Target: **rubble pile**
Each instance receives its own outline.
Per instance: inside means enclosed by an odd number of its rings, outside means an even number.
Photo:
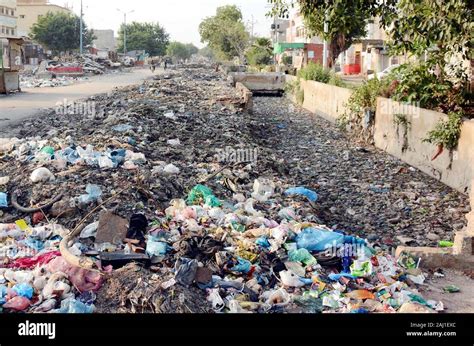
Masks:
[[[25,71],[20,77],[20,88],[33,88],[56,87],[72,85],[74,83],[88,80],[88,75],[99,75],[116,72],[122,65],[121,63],[115,63],[108,59],[103,59],[92,56],[85,55],[71,58],[67,60],[51,60],[45,61],[33,71]]]
[[[90,97],[82,104],[94,104],[94,113],[77,106],[75,115],[53,112],[4,131],[10,136],[0,139],[0,259],[0,304],[5,311],[104,312],[260,312],[433,312],[443,310],[443,303],[422,299],[423,283],[427,274],[420,271],[418,259],[404,256],[397,260],[391,254],[392,246],[382,240],[395,229],[376,221],[392,211],[381,210],[369,220],[351,219],[352,213],[340,214],[342,221],[327,215],[331,207],[340,208],[337,198],[349,209],[352,202],[346,198],[350,185],[355,183],[363,192],[365,184],[349,174],[355,170],[337,171],[335,157],[320,157],[334,145],[350,145],[326,125],[318,132],[308,125],[308,115],[295,110],[284,100],[266,98],[256,100],[256,112],[251,115],[242,111],[242,101],[236,91],[225,83],[225,78],[209,69],[184,67],[139,85],[115,90],[109,94]],[[373,203],[388,203],[397,186],[396,177],[388,187],[375,180],[369,188]],[[368,166],[376,167],[383,156],[375,153],[370,164],[365,150],[353,149],[348,152],[360,166],[356,170],[364,174]],[[405,168],[414,181],[413,188],[423,196],[435,195],[435,184],[421,186],[417,174]],[[466,208],[463,198],[451,192],[451,199],[440,201],[441,205],[451,204],[455,214]],[[348,183],[341,184],[326,178],[328,169],[336,180],[337,173],[347,175]],[[409,202],[411,207],[428,205],[433,202],[419,197]],[[375,238],[365,236],[364,225],[377,234]],[[423,212],[428,224],[435,210]],[[454,214],[442,216],[446,222],[453,222]],[[387,171],[400,162],[390,159]],[[339,189],[331,198],[330,189]],[[323,136],[333,136],[332,143]],[[352,197],[359,203],[360,195]]]

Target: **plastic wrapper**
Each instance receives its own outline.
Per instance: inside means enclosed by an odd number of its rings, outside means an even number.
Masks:
[[[306,197],[309,201],[314,202],[318,201],[318,195],[316,192],[306,188],[302,187],[297,187],[293,188],[290,188],[285,191],[285,195],[292,196],[302,196]]]
[[[304,248],[310,251],[315,251],[320,252],[337,246],[344,243],[344,235],[334,232],[312,228],[306,228],[298,234],[296,238],[297,244],[299,249]]]

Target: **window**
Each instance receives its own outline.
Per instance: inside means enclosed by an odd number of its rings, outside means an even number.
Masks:
[[[20,18],[23,19],[25,18],[25,15],[20,15]]]

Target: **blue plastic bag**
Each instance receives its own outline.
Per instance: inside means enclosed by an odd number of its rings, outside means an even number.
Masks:
[[[20,296],[30,299],[33,297],[34,291],[33,287],[27,284],[23,284],[18,284],[13,287],[13,291],[15,291],[19,297]]]
[[[310,251],[324,251],[329,248],[336,247],[339,245],[344,243],[345,236],[339,233],[312,228],[307,228],[297,235],[296,240],[298,248],[304,248]]]
[[[169,246],[164,242],[157,241],[154,237],[149,237],[148,242],[147,240],[146,253],[150,256],[163,256],[167,253]]]
[[[102,194],[102,191],[98,185],[88,184],[86,187],[86,192],[89,194],[79,196],[79,202],[82,204],[88,204],[94,202],[98,200]]]
[[[8,207],[7,196],[7,194],[2,192],[0,192],[0,207]]]
[[[231,270],[236,272],[247,273],[250,271],[251,267],[251,262],[242,258],[238,257],[240,258],[237,258],[238,262],[238,264],[234,265],[231,269]]]
[[[80,314],[93,313],[96,306],[92,305],[88,305],[81,302],[75,299],[71,298],[67,299],[66,299],[61,302],[61,306],[59,309],[51,311],[54,313],[67,313]]]
[[[294,187],[296,188],[291,188],[285,191],[285,195],[293,196],[294,195],[302,196],[306,197],[309,201],[314,202],[318,201],[318,194],[314,191],[308,189],[304,187]]]
[[[355,279],[357,278],[351,275],[352,274],[344,273],[337,274],[331,273],[333,274],[329,274],[328,278],[333,281],[337,281],[341,278],[343,277],[349,279]]]
[[[263,248],[269,248],[271,245],[266,237],[262,237],[256,240],[256,245],[257,245]]]

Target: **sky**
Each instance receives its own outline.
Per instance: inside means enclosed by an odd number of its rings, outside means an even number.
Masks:
[[[201,48],[205,45],[200,42],[198,27],[203,18],[214,15],[217,7],[229,4],[235,4],[241,9],[246,23],[251,27],[252,15],[254,23],[254,35],[259,36],[269,36],[270,32],[271,20],[265,16],[269,9],[268,0],[83,0],[84,12],[84,19],[89,28],[98,29],[113,29],[116,35],[124,17],[117,9],[127,12],[135,11],[127,15],[127,22],[135,21],[140,22],[159,22],[170,35],[171,40],[194,44]],[[80,14],[80,0],[49,0],[53,4],[71,7],[75,13]]]

